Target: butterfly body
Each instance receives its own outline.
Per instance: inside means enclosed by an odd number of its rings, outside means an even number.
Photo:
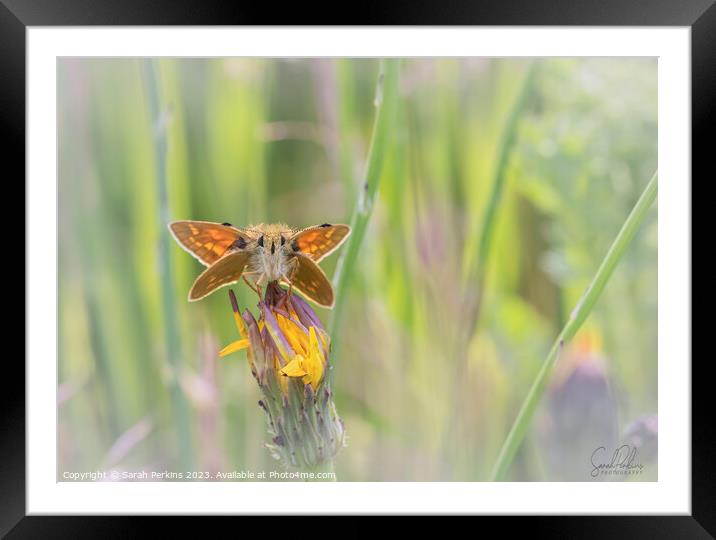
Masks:
[[[229,224],[197,221],[176,221],[169,224],[170,230],[179,244],[208,268],[197,279],[189,292],[189,301],[195,301],[203,298],[220,287],[234,283],[241,278],[251,277],[257,287],[273,281],[285,282],[311,300],[324,307],[332,307],[334,302],[332,285],[317,263],[340,246],[350,233],[350,228],[345,225],[324,224],[303,229],[294,229],[284,224],[259,224],[243,228],[235,227]]]
[[[246,229],[247,234],[253,237],[252,253],[247,264],[247,273],[258,275],[257,283],[261,285],[273,281],[278,281],[289,276],[294,269],[297,263],[296,257],[300,256],[300,251],[294,251],[291,246],[289,240],[298,232],[283,224],[270,224],[250,227]]]

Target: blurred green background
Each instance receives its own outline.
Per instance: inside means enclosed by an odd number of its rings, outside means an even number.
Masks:
[[[374,210],[345,299],[334,385],[337,408],[347,428],[348,444],[335,463],[338,480],[486,480],[517,411],[542,361],[657,165],[657,59],[594,58],[542,60],[463,58],[401,60],[398,108]],[[124,471],[218,471],[279,469],[262,445],[266,439],[264,414],[243,352],[219,360],[217,351],[237,337],[225,289],[198,303],[188,304],[185,295],[202,266],[169,238],[166,220],[190,219],[247,224],[280,221],[299,227],[326,222],[348,223],[359,194],[373,123],[378,61],[373,59],[68,59],[58,61],[59,219],[59,289],[58,472],[102,469]],[[627,439],[641,428],[641,461],[652,460],[638,480],[656,480],[656,427],[657,393],[657,221],[654,207],[582,330],[560,355],[550,386],[508,476],[512,480],[589,480],[591,451]],[[506,149],[502,195],[496,199],[487,264],[475,270],[501,148]],[[243,283],[234,286],[242,306],[253,308],[257,298]],[[339,253],[321,263],[330,278]],[[161,171],[161,143],[166,140],[166,171]],[[316,308],[326,324],[331,312]],[[512,117],[515,136],[505,138]]]

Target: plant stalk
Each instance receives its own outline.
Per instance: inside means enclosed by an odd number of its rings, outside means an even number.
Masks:
[[[329,326],[332,343],[333,369],[338,357],[339,335],[341,327],[341,320],[345,305],[348,286],[354,273],[359,252],[372,211],[383,169],[385,158],[392,141],[391,136],[397,108],[398,94],[399,59],[383,59],[380,63],[380,69],[375,98],[376,114],[363,182],[360,188],[359,198],[351,219],[352,232],[338,262],[333,280],[333,286],[336,293],[336,300]],[[331,382],[335,370],[331,369]]]
[[[159,74],[156,60],[144,59],[144,69],[154,149],[156,185],[158,192],[158,214],[160,278],[165,337],[167,348],[168,359],[172,369],[172,376],[170,382],[170,395],[176,423],[178,439],[177,441],[180,463],[184,470],[192,470],[193,463],[188,403],[179,384],[179,376],[182,355],[174,295],[174,284],[168,231],[169,213],[166,162],[167,145],[166,130],[161,102]]]
[[[508,160],[515,142],[518,122],[521,117],[535,80],[536,60],[531,60],[528,67],[518,94],[510,110],[498,149],[497,162],[494,170],[489,197],[483,216],[479,240],[477,257],[468,267],[464,281],[465,293],[463,297],[469,300],[465,302],[467,311],[466,316],[463,320],[467,321],[465,325],[466,335],[463,340],[458,340],[462,343],[475,333],[484,291],[485,277],[495,231],[495,227],[498,207],[503,195],[505,185]],[[473,293],[469,294],[468,287],[474,287]]]
[[[553,367],[563,347],[577,332],[593,308],[635,234],[645,218],[657,195],[658,170],[650,180],[639,199],[624,223],[597,271],[591,283],[573,311],[563,329],[555,341],[536,377],[503,444],[492,472],[491,481],[503,480],[524,438],[536,408],[544,391]]]

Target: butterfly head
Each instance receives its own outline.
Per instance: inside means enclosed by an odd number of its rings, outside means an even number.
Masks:
[[[289,227],[283,224],[276,224],[266,225],[262,224],[252,228],[255,243],[253,247],[254,255],[251,266],[256,270],[265,275],[267,281],[279,280],[288,274],[291,256],[295,254],[292,249],[291,241],[294,231]]]

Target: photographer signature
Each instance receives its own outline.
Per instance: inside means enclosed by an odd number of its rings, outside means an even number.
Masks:
[[[591,457],[591,463],[593,467],[591,474],[592,478],[602,474],[640,474],[643,469],[643,465],[636,460],[637,454],[637,448],[626,444],[616,448],[608,462],[603,459],[608,456],[606,448],[603,446],[596,448]]]

